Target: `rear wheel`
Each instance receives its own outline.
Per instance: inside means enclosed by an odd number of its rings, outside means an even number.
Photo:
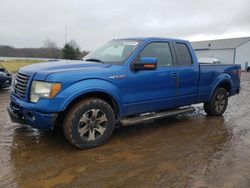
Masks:
[[[248,67],[247,72],[250,72],[250,68],[249,69]]]
[[[212,97],[211,101],[204,103],[204,109],[207,114],[207,115],[212,116],[221,116],[225,111],[227,107],[228,101],[228,95],[227,91],[223,88],[218,88],[214,93]]]
[[[114,129],[115,119],[114,113],[112,109],[108,103],[102,100],[95,98],[89,98],[83,100],[76,104],[72,106],[68,113],[67,112],[63,127],[64,133],[68,141],[74,146],[81,149],[94,147],[105,143],[110,137]]]

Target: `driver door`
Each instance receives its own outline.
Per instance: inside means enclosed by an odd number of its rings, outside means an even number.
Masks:
[[[128,79],[127,92],[124,96],[124,103],[123,113],[127,115],[132,115],[147,112],[166,109],[175,107],[176,104],[177,88],[178,68],[175,64],[170,46],[168,42],[151,42],[145,46],[134,61],[140,61],[140,57],[154,57],[158,59],[157,68],[156,70],[145,70],[135,71],[129,70],[127,76]]]

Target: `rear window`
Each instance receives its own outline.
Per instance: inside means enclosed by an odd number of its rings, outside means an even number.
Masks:
[[[177,43],[175,44],[176,50],[176,51],[178,62],[180,66],[185,66],[192,65],[192,60],[191,55],[187,46],[185,45],[187,44],[181,43]]]

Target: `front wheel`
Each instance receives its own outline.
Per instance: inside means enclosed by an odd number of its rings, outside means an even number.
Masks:
[[[221,116],[225,111],[227,107],[228,101],[228,95],[227,91],[223,88],[218,88],[214,93],[212,97],[211,101],[205,102],[204,105],[204,109],[207,114],[207,115],[212,116]]]
[[[109,139],[114,129],[115,122],[115,118],[114,113],[110,105],[106,102],[100,99],[96,98],[88,98],[83,100],[72,106],[67,114],[63,124],[63,128],[66,139],[74,146],[81,149],[90,148],[103,144]]]

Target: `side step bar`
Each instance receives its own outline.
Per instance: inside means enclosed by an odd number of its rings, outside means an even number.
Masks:
[[[173,110],[169,110],[164,112],[154,113],[147,113],[144,115],[137,116],[135,117],[125,118],[120,120],[120,121],[123,126],[127,126],[144,122],[153,120],[160,119],[173,116],[180,114],[187,113],[195,111],[195,108],[193,107],[184,107],[186,108],[182,108]]]

